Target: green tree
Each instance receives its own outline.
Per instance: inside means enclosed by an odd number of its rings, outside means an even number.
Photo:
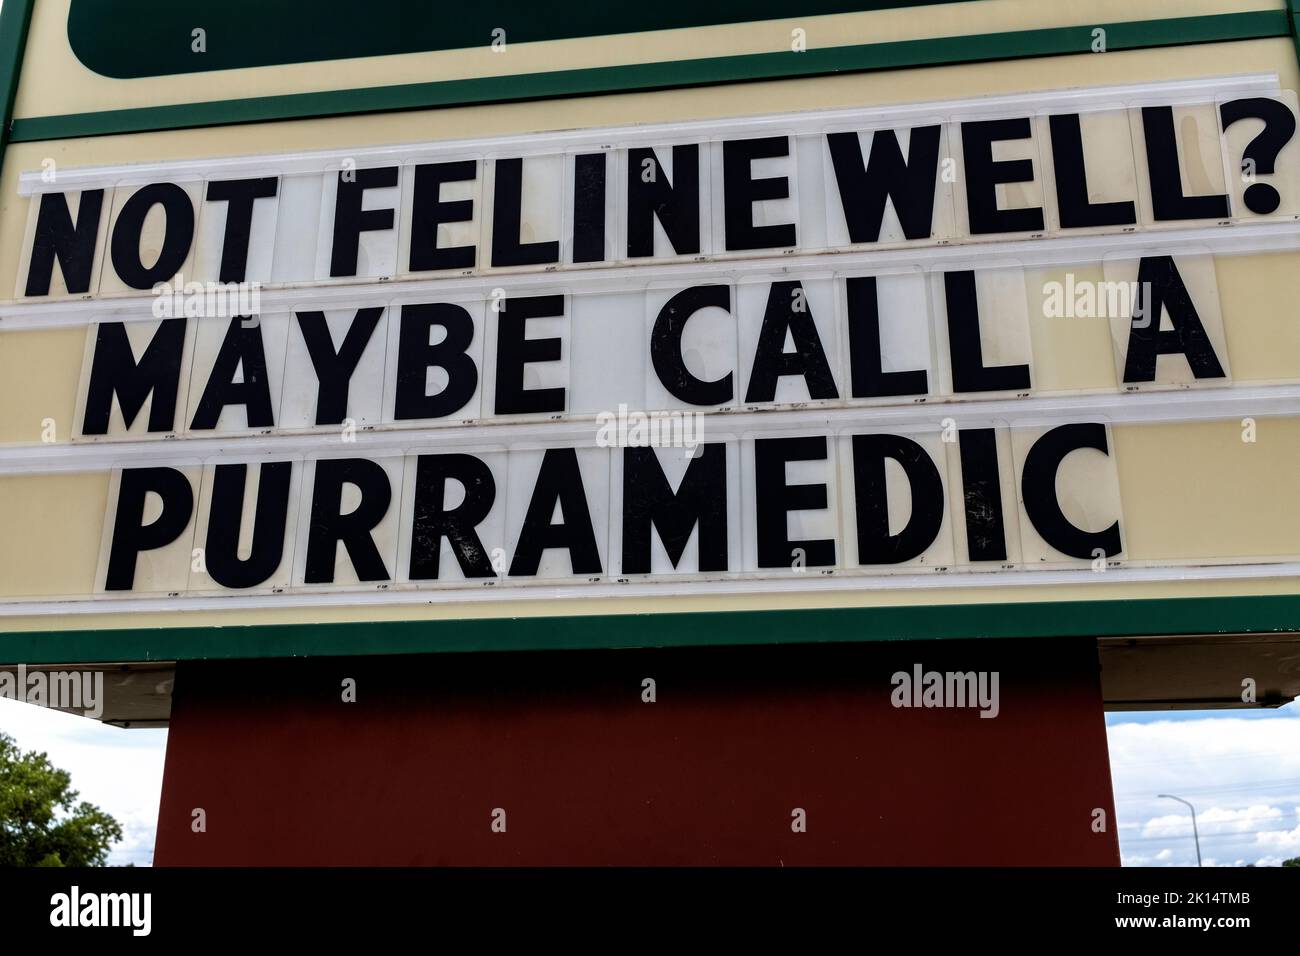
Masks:
[[[104,866],[110,846],[122,838],[122,829],[114,818],[88,802],[78,802],[79,793],[70,788],[70,774],[54,767],[44,753],[20,751],[12,737],[0,732],[0,867],[64,866]]]
[[[1295,857],[1283,861],[1281,865],[1284,867],[1300,867],[1300,857]]]

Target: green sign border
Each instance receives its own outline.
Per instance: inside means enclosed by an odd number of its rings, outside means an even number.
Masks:
[[[1268,633],[1300,631],[1300,596],[1292,595],[724,612],[244,626],[107,629],[0,633],[0,661],[56,664],[196,659],[446,652],[976,638]],[[1290,36],[1300,52],[1296,29],[1297,0],[1280,9],[851,46],[798,53],[778,53],[373,88],[10,120],[34,0],[6,0],[0,10],[0,144],[175,129],[703,85],[1090,52],[1094,27],[1105,27],[1109,51]]]
[[[1202,634],[1281,633],[1300,630],[1300,595],[1084,601],[995,604],[607,615],[590,616],[111,629],[0,633],[0,662],[44,664],[411,654],[441,652],[516,651],[961,639],[1045,638]]]
[[[398,85],[17,119],[12,124],[12,142],[22,142],[260,122],[665,89],[1022,58],[1091,53],[1094,28],[1105,28],[1108,51],[1294,36],[1290,10],[1277,9],[1154,20],[1110,23],[812,49],[801,53],[789,51]],[[35,0],[6,0],[3,9],[15,28],[26,21],[17,10],[10,19],[10,8],[29,8]]]
[[[30,22],[35,0],[9,0],[0,5],[0,167],[2,169],[4,154],[12,137],[11,127],[14,103],[21,72]]]

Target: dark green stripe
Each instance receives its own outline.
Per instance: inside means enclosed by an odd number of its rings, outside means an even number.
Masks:
[[[0,166],[2,166],[4,153],[10,139],[11,121],[32,12],[35,0],[7,0],[0,8],[0,121]]]
[[[657,0],[653,3],[586,0],[540,3],[535,0],[495,0],[491,3],[448,4],[421,0],[310,0],[259,0],[255,3],[212,0],[73,0],[66,29],[72,50],[85,66],[105,76],[121,79],[422,52],[488,47],[498,35],[510,45],[563,39],[595,37],[799,17],[932,6],[961,0]],[[192,29],[203,27],[207,47],[201,54],[192,50]]]
[[[1291,36],[1286,9],[1058,28],[813,49],[803,53],[781,52],[471,79],[76,114],[15,120],[12,141],[21,142],[317,117],[685,87],[762,80],[1066,54],[1091,53],[1092,31],[1099,25],[1107,31],[1107,50],[1114,51],[1175,45]]]
[[[0,633],[0,663],[42,664],[398,654],[444,652],[737,645],[939,639],[1100,637],[1221,633],[1266,633],[1300,631],[1300,595],[1083,601],[1002,604],[730,612],[710,612],[440,621],[413,621]]]
[[[1290,33],[1297,51],[1297,56],[1300,57],[1300,34],[1297,27],[1297,15],[1300,14],[1300,0],[1289,0],[1286,10],[1287,14]]]

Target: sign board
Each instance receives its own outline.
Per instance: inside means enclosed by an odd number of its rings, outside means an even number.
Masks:
[[[229,622],[318,619],[566,613],[582,603],[614,611],[852,606],[1178,596],[1183,582],[1277,594],[1300,565],[1300,523],[1281,511],[1280,479],[1300,460],[1300,345],[1285,307],[1300,240],[1300,145],[1294,64],[1228,71],[1212,45],[1194,56],[1071,57],[1077,77],[1053,74],[1048,60],[982,65],[965,82],[948,67],[909,72],[907,84],[868,74],[631,96],[667,106],[603,123],[582,114],[598,101],[554,101],[540,130],[505,105],[476,107],[432,130],[429,112],[144,132],[125,114],[117,137],[38,139],[55,120],[71,131],[107,123],[91,83],[55,95],[23,86],[3,180],[0,340],[0,519],[24,547],[0,558],[0,620],[39,630],[52,614],[137,623],[189,611]],[[326,77],[339,56],[374,56],[377,76],[408,55],[452,73],[486,22],[470,17],[448,33],[373,27],[418,16],[417,4],[379,4],[348,45],[233,42],[236,14],[219,5],[194,11],[211,52],[132,56],[137,36],[106,28],[99,6],[67,0],[66,49],[108,83],[179,91],[196,76]],[[880,4],[867,11],[807,10],[816,23],[932,31],[937,8],[996,26],[1014,2]],[[581,24],[517,20],[520,48],[650,28],[631,13]],[[663,11],[653,25],[742,42],[732,14],[708,4]],[[141,0],[132,12],[169,51],[183,13]],[[780,3],[748,13],[764,24],[788,15]],[[31,113],[44,102],[74,105],[63,117]]]

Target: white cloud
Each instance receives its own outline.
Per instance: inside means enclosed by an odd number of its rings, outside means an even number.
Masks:
[[[1284,857],[1300,856],[1300,824],[1297,824],[1292,830],[1267,830],[1257,834],[1257,843],[1262,848],[1267,848],[1280,854]],[[1300,808],[1296,808],[1297,815],[1300,816]]]
[[[1221,832],[1254,833],[1283,819],[1285,814],[1279,807],[1255,805],[1244,809],[1233,809],[1215,806],[1198,813],[1197,824],[1208,832]],[[1190,812],[1153,817],[1141,826],[1141,837],[1160,837],[1183,836],[1191,831],[1192,821]]]

